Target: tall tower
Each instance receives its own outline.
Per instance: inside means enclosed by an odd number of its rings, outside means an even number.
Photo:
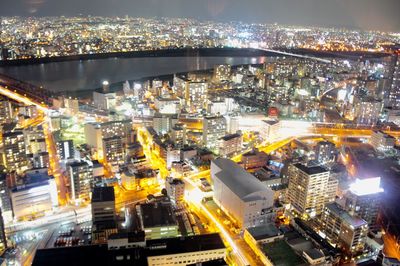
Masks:
[[[297,163],[289,166],[289,170],[288,200],[294,211],[305,218],[313,217],[320,214],[327,203],[334,201],[338,182],[336,179],[330,177],[330,172],[321,166],[314,166],[310,167]]]

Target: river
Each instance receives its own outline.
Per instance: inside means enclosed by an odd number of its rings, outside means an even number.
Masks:
[[[101,86],[102,81],[107,80],[111,83],[115,83],[127,80],[135,80],[147,77],[199,70],[209,69],[218,64],[228,64],[232,65],[253,64],[263,63],[267,57],[141,57],[143,58],[136,57],[132,58],[117,58],[97,59],[78,61],[50,62],[50,63],[0,67],[0,73],[10,76],[17,79],[43,87],[54,92],[67,92],[72,93],[82,91],[92,90]]]

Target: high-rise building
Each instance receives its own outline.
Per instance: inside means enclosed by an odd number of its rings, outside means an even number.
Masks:
[[[229,117],[229,125],[228,132],[231,134],[236,134],[239,129],[239,124],[240,118],[237,116],[233,116]]]
[[[74,158],[74,151],[73,140],[63,140],[56,143],[57,147],[57,152],[59,159],[63,160],[72,159]]]
[[[91,162],[85,161],[76,161],[67,163],[67,171],[70,182],[70,194],[71,192],[70,198],[75,201],[89,199],[91,189],[93,182],[93,171]]]
[[[355,97],[354,102],[354,112],[355,122],[359,124],[373,125],[377,123],[381,114],[382,109],[383,105],[382,101],[371,98]]]
[[[280,131],[281,125],[280,121],[276,120],[264,120],[262,132],[264,140],[271,142],[275,140],[279,137],[279,133]]]
[[[270,215],[273,204],[273,198],[274,192],[255,177],[246,171],[240,166],[229,159],[219,158],[211,162],[211,175],[214,191],[214,200],[219,207],[229,216],[236,221],[237,225],[241,228],[246,228],[261,225],[266,223],[271,219]]]
[[[123,164],[125,160],[125,155],[124,148],[122,140],[122,138],[118,136],[114,136],[114,137],[103,138],[103,158],[105,162],[114,167],[118,167],[118,166]]]
[[[321,141],[319,142],[318,142],[315,148],[315,158],[319,163],[323,164],[335,161],[337,153],[336,147],[334,143],[327,141]]]
[[[346,253],[351,254],[356,254],[363,251],[365,244],[368,231],[368,225],[366,221],[360,218],[351,215],[340,207],[337,203],[333,202],[326,205],[320,219],[322,232],[330,243],[344,249]]]
[[[175,205],[183,201],[185,190],[185,183],[180,179],[174,178],[168,177],[170,178],[167,178],[165,185],[166,186],[167,194],[172,202]]]
[[[4,252],[7,248],[7,238],[6,236],[4,222],[1,207],[0,209],[0,252]]]
[[[11,102],[4,100],[0,100],[0,125],[4,125],[3,124],[12,122],[13,116]]]
[[[392,77],[392,82],[391,87],[389,91],[389,93],[387,93],[388,97],[388,106],[393,108],[400,109],[400,56],[396,55],[394,59],[394,65]]]
[[[16,171],[19,173],[21,173],[28,169],[29,164],[26,153],[26,149],[24,139],[24,134],[22,130],[16,130],[9,132],[3,133],[3,165],[10,171]]]
[[[92,222],[96,229],[97,230],[101,230],[105,229],[114,228],[116,223],[115,197],[114,191],[114,187],[94,187],[92,193],[91,203],[92,213]]]
[[[387,151],[391,149],[395,146],[396,140],[395,138],[381,131],[374,130],[372,133],[369,143],[374,147],[374,149],[382,151]]]
[[[224,117],[220,116],[209,116],[203,118],[203,145],[207,147],[209,149],[214,151],[218,149],[219,145],[219,139],[224,136],[225,136],[226,132],[226,121]]]
[[[230,134],[221,138],[220,143],[219,149],[219,153],[220,155],[225,157],[233,155],[241,151],[242,145],[242,135],[238,134]]]
[[[218,65],[214,66],[213,80],[216,82],[220,82],[229,80],[230,78],[231,70],[231,66],[229,65]]]
[[[3,173],[0,173],[0,207],[2,216],[4,223],[6,223],[11,222],[13,218],[11,202],[11,197],[9,187],[7,186],[7,182],[6,177],[7,179],[7,174]]]
[[[382,194],[384,190],[380,186],[380,177],[374,177],[376,178],[357,179],[354,183],[350,185],[350,188],[344,196],[344,207],[351,215],[359,217],[366,221],[370,227],[375,227],[377,222],[377,218],[380,206]]]
[[[132,127],[132,121],[128,120],[121,120],[117,121],[112,121],[101,123],[89,123],[85,124],[84,130],[85,134],[85,138],[87,142],[87,144],[96,150],[102,155],[103,144],[103,139],[117,136],[122,138],[121,139],[124,147],[129,144],[133,142],[134,135]]]
[[[338,182],[335,178],[330,178],[330,172],[326,169],[320,166],[308,166],[298,163],[289,165],[288,173],[289,181],[287,195],[288,202],[290,203],[293,210],[305,218],[313,217],[320,214],[327,203],[334,201]]]
[[[174,144],[177,148],[182,148],[185,144],[186,146],[186,125],[185,125],[181,123],[178,123],[171,127],[171,139]]]
[[[163,115],[159,113],[156,113],[153,118],[153,127],[156,132],[161,135],[165,134],[169,132],[174,123],[174,119],[176,121],[177,119],[169,115]]]
[[[206,108],[207,104],[208,90],[208,83],[204,81],[187,81],[185,85],[185,96],[186,106],[190,112],[195,112],[193,113],[199,112]]]

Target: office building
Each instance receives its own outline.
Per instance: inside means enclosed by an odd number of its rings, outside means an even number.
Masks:
[[[264,152],[260,152],[259,150],[255,149],[253,150],[243,154],[241,160],[242,167],[247,170],[250,169],[260,168],[266,165],[269,159],[269,155]]]
[[[12,171],[16,171],[20,174],[29,168],[29,163],[26,154],[26,148],[24,140],[24,134],[22,130],[17,130],[12,131],[3,133],[3,164],[7,170]]]
[[[224,157],[228,157],[235,154],[240,152],[242,148],[242,135],[238,134],[234,133],[236,134],[230,134],[225,136],[221,138],[220,142],[219,151],[219,155]]]
[[[86,245],[74,247],[65,247],[46,249],[39,249],[36,253],[32,264],[33,266],[52,265],[64,266],[75,265],[79,266],[84,265],[112,266],[133,265],[164,266],[165,265],[177,265],[182,266],[218,260],[224,260],[227,252],[222,239],[218,233],[198,235],[195,236],[145,240],[142,231],[135,233],[121,233],[110,235],[107,245]]]
[[[375,125],[378,121],[382,111],[383,105],[382,101],[371,98],[354,97],[354,108],[355,114],[354,112],[355,122],[358,124],[371,125]]]
[[[246,228],[265,224],[270,219],[269,215],[273,204],[273,198],[274,192],[262,183],[255,177],[246,171],[240,166],[231,160],[222,158],[219,158],[211,161],[211,175],[214,191],[214,200],[219,207],[236,222],[240,228]]]
[[[146,239],[158,239],[162,238],[175,237],[179,235],[179,229],[177,221],[171,205],[169,202],[157,202],[153,203],[138,204],[136,207],[137,214],[139,218],[140,225],[143,231],[145,231]]]
[[[356,254],[362,252],[364,248],[367,235],[368,231],[368,223],[364,220],[355,216],[350,215],[349,213],[342,209],[340,207],[338,204],[333,202],[326,205],[320,219],[321,225],[321,232],[325,235],[327,240],[334,245],[344,249],[345,252],[349,254]]]
[[[373,148],[380,151],[387,151],[393,148],[394,147],[396,143],[396,139],[393,137],[387,134],[382,131],[374,130],[369,141]]]
[[[229,65],[216,65],[215,67],[214,65],[213,80],[216,82],[220,82],[230,80],[231,70],[231,66]]]
[[[90,198],[90,194],[93,182],[93,171],[91,162],[81,160],[81,161],[68,162],[66,166],[70,184],[70,198],[74,201],[87,200]]]
[[[124,147],[129,144],[133,143],[134,139],[134,133],[132,127],[132,121],[128,120],[119,120],[117,121],[112,121],[101,123],[89,123],[85,124],[84,128],[85,138],[88,145],[99,152],[102,156],[103,152],[103,139],[117,136],[121,138],[122,143]]]
[[[262,131],[261,131],[263,139],[268,142],[272,142],[276,140],[279,136],[281,125],[280,121],[276,120],[264,120],[263,123]]]
[[[186,132],[186,125],[185,125],[181,123],[178,123],[173,126],[172,126],[170,135],[172,141],[177,148],[183,148],[184,145],[186,145],[186,137],[187,139]]]
[[[73,140],[61,140],[63,141],[59,141],[56,143],[57,147],[57,153],[60,160],[74,159],[74,151]]]
[[[160,114],[165,114],[169,115],[173,114],[177,114],[179,113],[181,108],[180,99],[176,98],[172,98],[160,97],[160,96],[155,98],[154,103],[155,107]]]
[[[33,170],[26,172],[24,178],[23,176],[24,181],[22,185],[18,185],[11,190],[11,199],[13,212],[15,219],[30,218],[41,217],[47,212],[51,211],[53,208],[58,206],[58,198],[57,189],[54,177],[47,174],[47,169]]]
[[[3,222],[7,224],[7,223],[11,222],[13,218],[11,202],[11,197],[9,188],[7,185],[7,174],[5,173],[0,173],[0,206]]]
[[[327,141],[322,141],[318,142],[315,148],[315,160],[322,164],[330,163],[335,161],[337,154],[337,152],[335,144],[331,142]]]
[[[237,133],[237,131],[239,130],[239,126],[240,122],[239,124],[240,118],[237,116],[230,116],[229,119],[228,133],[233,134]]]
[[[380,185],[380,177],[376,177],[374,178],[358,179],[353,183],[351,184],[349,189],[344,196],[344,205],[345,210],[349,212],[353,216],[357,216],[361,218],[367,222],[370,228],[376,227],[377,221],[377,217],[379,212],[381,200],[382,195],[384,190]]]
[[[169,132],[175,123],[176,123],[177,119],[175,116],[168,115],[164,115],[159,113],[156,113],[153,118],[153,127],[156,132],[160,135],[163,135]]]
[[[92,193],[91,205],[92,211],[92,222],[94,227],[98,230],[113,228],[116,226],[116,219],[115,200],[114,187],[94,187]]]
[[[0,211],[0,252],[3,253],[7,248],[7,239],[5,231],[5,227],[2,212],[1,208]]]
[[[226,249],[219,235],[217,234],[208,234],[204,235],[200,235],[188,237],[148,240],[146,246],[154,251],[149,254],[147,258],[147,262],[149,266],[178,265],[187,265],[194,264],[221,259],[225,259]]]
[[[11,123],[13,119],[13,111],[12,106],[10,101],[2,100],[0,98],[0,126],[6,123]]]
[[[400,56],[397,54],[394,59],[394,65],[392,77],[392,82],[390,90],[388,90],[388,106],[396,109],[400,109]]]
[[[210,116],[208,117],[204,117],[203,120],[203,145],[207,147],[209,149],[215,151],[217,151],[219,146],[219,139],[226,135],[226,121],[224,117],[220,116]]]
[[[166,165],[168,169],[170,169],[172,165],[173,161],[174,162],[180,161],[180,153],[181,153],[180,149],[176,149],[172,147],[168,147],[167,150],[167,154]]]
[[[124,163],[125,159],[125,155],[124,148],[122,140],[122,138],[118,136],[113,136],[115,137],[103,138],[103,145],[102,143],[103,149],[103,158],[106,163],[110,165],[114,168],[118,169],[118,167]]]
[[[177,204],[182,202],[184,197],[185,188],[185,184],[181,179],[173,178],[170,177],[166,179],[165,187],[168,195],[172,203],[176,205]]]
[[[200,112],[204,109],[205,109],[207,104],[208,88],[208,83],[203,81],[187,81],[185,85],[185,96],[186,106],[189,112],[196,113]]]
[[[96,108],[101,110],[105,110],[109,111],[115,109],[116,105],[116,93],[112,92],[97,90],[93,92],[93,103]]]
[[[287,195],[287,200],[291,205],[293,211],[305,218],[315,217],[315,216],[320,214],[327,203],[334,201],[338,184],[337,179],[330,177],[330,172],[326,169],[320,166],[308,166],[298,163],[289,165],[288,173],[289,181]]]

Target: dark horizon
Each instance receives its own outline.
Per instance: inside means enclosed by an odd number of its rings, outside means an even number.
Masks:
[[[372,0],[282,0],[278,1],[270,0],[251,0],[246,2],[238,0],[209,0],[205,1],[187,0],[149,0],[145,2],[141,1],[121,0],[71,0],[67,1],[57,0],[1,0],[0,16],[44,17],[49,16],[87,16],[85,15],[112,17],[118,16],[145,17],[191,18],[201,20],[207,20],[227,22],[234,21],[248,23],[276,23],[284,25],[296,25],[326,27],[343,27],[353,29],[389,31],[393,32],[400,31],[400,18],[397,13],[400,8],[400,0],[384,0],[380,1]]]

